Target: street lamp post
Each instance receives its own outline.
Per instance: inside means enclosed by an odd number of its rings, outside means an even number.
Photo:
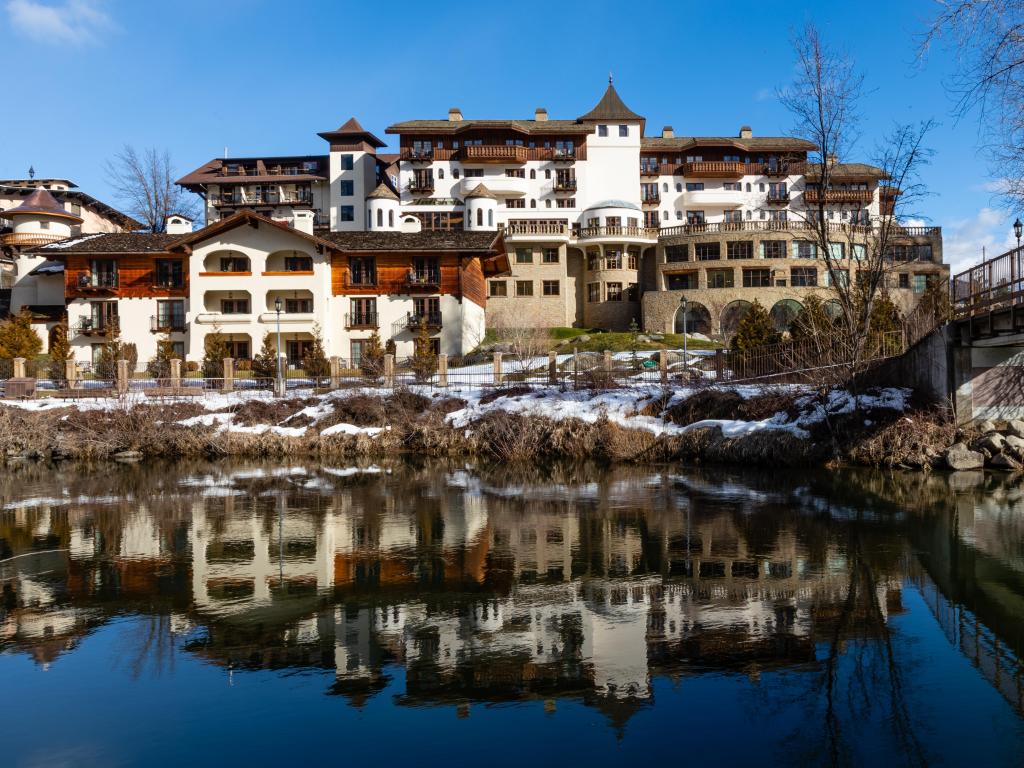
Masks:
[[[280,317],[282,309],[282,301],[280,297],[275,298],[276,324],[277,350],[277,388],[279,396],[283,396],[285,391],[281,349],[281,334]]]
[[[1021,243],[1022,235],[1024,235],[1024,223],[1022,223],[1019,217],[1014,221],[1013,227],[1017,242],[1017,248],[1020,249]]]
[[[681,299],[681,303],[683,315],[683,349],[684,357],[683,362],[684,366],[683,370],[686,371],[688,364],[688,341],[687,343],[688,300],[685,294]]]

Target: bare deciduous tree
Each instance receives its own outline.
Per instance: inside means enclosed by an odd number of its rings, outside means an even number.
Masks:
[[[150,148],[140,152],[130,145],[125,145],[112,161],[108,161],[106,168],[108,179],[114,190],[116,196],[129,214],[143,223],[148,232],[159,233],[165,231],[166,216],[176,213],[195,219],[201,213],[196,198],[175,183],[175,172],[168,152]]]
[[[937,0],[940,9],[923,38],[920,53],[923,58],[933,46],[944,44],[955,54],[956,70],[948,86],[956,98],[954,113],[961,118],[976,110],[980,119],[983,139],[1003,201],[1009,207],[1019,209],[1024,203],[1024,0]]]
[[[509,312],[502,312],[495,317],[491,325],[499,342],[505,345],[512,362],[513,373],[525,378],[534,370],[546,364],[542,359],[546,356],[551,344],[551,337],[547,328],[519,317],[515,317]]]
[[[874,161],[882,181],[877,207],[872,203],[868,219],[834,222],[829,217],[836,203],[828,195],[844,174],[843,161],[856,144],[864,82],[850,57],[825,45],[814,25],[809,25],[793,38],[797,57],[797,75],[793,84],[779,95],[782,102],[795,117],[794,133],[813,142],[818,148],[808,156],[805,177],[819,192],[804,209],[793,213],[804,218],[807,230],[825,267],[829,293],[841,310],[836,318],[833,360],[841,349],[841,379],[852,379],[872,356],[870,322],[876,300],[887,291],[890,273],[895,266],[892,245],[907,232],[902,226],[925,191],[918,181],[918,173],[932,153],[923,144],[934,123],[930,119],[914,125],[896,125],[880,143]]]

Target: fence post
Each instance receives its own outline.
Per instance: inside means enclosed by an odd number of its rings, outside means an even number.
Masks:
[[[667,387],[668,381],[667,351],[664,348],[658,351],[658,364],[660,375],[661,384]]]
[[[117,360],[116,369],[116,388],[118,393],[123,394],[128,392],[129,384],[129,379],[128,360]]]
[[[12,378],[25,378],[26,374],[26,359],[18,357],[13,359],[12,364],[13,362]]]
[[[448,387],[448,354],[438,354],[437,361],[438,386],[443,387]]]
[[[503,382],[503,373],[502,352],[495,352],[493,356],[493,383],[500,386]]]
[[[573,385],[574,389],[579,389],[578,372],[578,346],[573,346]]]
[[[77,363],[73,359],[65,361],[65,376],[67,383],[67,388],[72,389],[76,388],[78,373]]]
[[[603,368],[606,373],[610,373],[612,369],[612,352],[609,350],[604,350],[603,355]]]
[[[173,357],[170,361],[170,388],[177,389],[181,387],[181,374],[182,360]]]
[[[384,358],[383,370],[384,374],[384,386],[393,388],[395,383],[395,360],[394,355],[386,354]]]
[[[715,349],[715,375],[716,381],[721,381],[724,375],[724,353],[722,349]]]
[[[554,384],[558,383],[557,353],[553,350],[548,353],[548,375],[549,383]]]
[[[231,358],[223,358],[223,392],[229,392],[233,391],[234,385],[234,360]]]
[[[332,356],[330,359],[330,387],[333,389],[339,389],[341,385],[341,362],[339,356]]]

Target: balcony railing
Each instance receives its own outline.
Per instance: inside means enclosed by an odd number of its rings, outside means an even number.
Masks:
[[[773,177],[787,176],[791,174],[798,174],[802,173],[802,163],[779,162],[774,164],[768,163],[763,164],[760,169],[762,175]]]
[[[525,163],[528,159],[529,152],[527,147],[515,145],[471,145],[463,147],[463,162],[500,163]]]
[[[378,283],[376,273],[360,272],[356,272],[349,272],[346,276],[346,287],[355,288],[371,288],[376,287]]]
[[[75,336],[104,336],[110,333],[118,334],[120,330],[118,317],[111,318],[84,318],[74,325],[72,329]]]
[[[658,229],[638,226],[600,226],[598,227],[585,227],[578,230],[577,235],[578,239],[587,239],[613,237],[621,237],[651,239],[658,239]]]
[[[656,204],[660,203],[660,193],[655,192],[653,193],[647,193],[642,196],[642,204]]]
[[[640,172],[641,176],[657,176],[661,174],[660,165],[654,164],[656,165],[640,165]]]
[[[505,226],[503,231],[506,237],[527,236],[546,236],[569,237],[571,232],[569,226],[565,224],[546,222],[515,222]]]
[[[439,289],[441,283],[440,272],[438,271],[429,270],[425,271],[412,273],[406,276],[405,283],[406,287],[414,291],[421,291],[435,290]]]
[[[435,187],[433,177],[427,178],[413,178],[409,183],[407,189],[412,193],[417,193],[432,192]]]
[[[345,326],[347,329],[374,328],[379,328],[378,315],[376,312],[367,311],[365,312],[345,313]]]
[[[410,313],[404,318],[397,321],[392,324],[392,334],[396,335],[406,330],[416,332],[425,327],[429,329],[438,329],[442,327],[442,316],[440,312],[429,312],[427,313]]]
[[[577,181],[575,178],[563,179],[556,179],[553,184],[553,190],[556,192],[575,192],[577,189]]]
[[[700,161],[696,162],[688,162],[683,165],[684,175],[709,178],[740,178],[747,172],[747,165],[741,162],[729,161]]]
[[[415,163],[420,162],[424,162],[428,163],[433,161],[434,157],[434,152],[432,148],[426,149],[413,149],[409,148],[402,151],[400,159],[410,161]]]
[[[287,205],[312,205],[312,195],[299,193],[287,194],[213,196],[211,200],[212,205],[227,206]]]
[[[563,149],[555,148],[553,151],[552,158],[554,161],[567,162],[575,161],[576,157],[576,153],[575,149]]]
[[[863,204],[872,202],[874,193],[870,190],[827,190],[824,194],[824,201],[827,203],[838,203]],[[809,204],[819,204],[822,200],[822,190],[811,188],[804,191],[804,201]]]
[[[35,233],[18,233],[11,232],[0,235],[0,245],[9,246],[21,246],[25,247],[32,246],[44,245],[65,239],[65,235],[57,234]]]
[[[78,289],[82,291],[88,291],[93,290],[97,291],[110,290],[114,290],[118,288],[119,282],[117,273],[95,273],[79,275],[77,282]]]
[[[770,192],[767,197],[767,202],[770,204],[788,204],[790,201],[790,194],[787,192]]]
[[[186,323],[184,315],[172,315],[170,316],[151,316],[150,321],[150,326],[151,332],[161,333],[174,332],[184,332],[186,329]]]

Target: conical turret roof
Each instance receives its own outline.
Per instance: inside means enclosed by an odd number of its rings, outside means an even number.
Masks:
[[[386,199],[398,201],[399,199],[398,195],[389,187],[385,183],[381,182],[366,198],[367,200],[374,199]]]
[[[576,119],[581,122],[585,121],[614,120],[645,120],[642,116],[635,113],[626,106],[613,86],[611,77],[609,77],[609,84],[603,96],[596,106],[587,113]]]
[[[480,198],[497,199],[495,194],[488,189],[484,183],[480,183],[475,188],[465,195],[465,199],[474,198]]]
[[[79,223],[83,221],[81,217],[68,212],[53,196],[49,191],[42,187],[37,187],[20,205],[12,209],[2,212],[2,217],[9,218],[24,215],[43,215],[66,218]]]

